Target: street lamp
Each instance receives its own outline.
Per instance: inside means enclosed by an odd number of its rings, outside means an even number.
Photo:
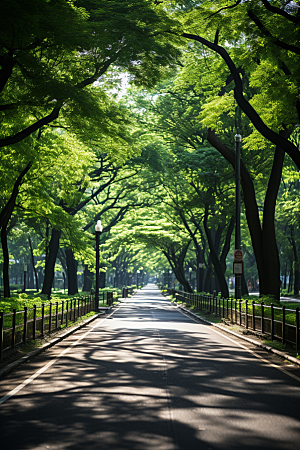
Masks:
[[[235,164],[236,186],[236,218],[235,241],[235,249],[240,251],[241,247],[241,236],[240,225],[241,203],[240,180],[240,158],[242,137],[239,133],[239,128],[237,128],[237,134],[235,135],[236,157]],[[235,299],[241,299],[241,289],[242,273],[235,273]]]
[[[100,258],[99,250],[100,236],[102,232],[103,228],[101,222],[101,220],[98,220],[96,226],[95,224],[96,244],[96,283],[95,302],[95,309],[97,313],[99,310],[99,256]]]
[[[169,270],[169,275],[168,284],[168,288],[171,288],[171,278],[172,270]]]
[[[138,276],[140,272],[140,270],[137,270],[137,290],[138,288]]]

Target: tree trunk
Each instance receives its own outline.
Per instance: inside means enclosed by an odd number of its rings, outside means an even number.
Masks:
[[[163,251],[169,262],[175,275],[177,280],[181,283],[183,287],[185,292],[187,292],[192,293],[193,291],[190,285],[186,279],[184,274],[184,270],[183,265],[186,253],[190,243],[186,244],[188,245],[185,245],[178,255],[176,255],[176,251],[172,250],[168,252],[164,250]]]
[[[209,255],[208,261],[208,265],[205,272],[204,288],[204,292],[209,293],[207,292],[211,292],[211,286],[212,268],[211,258]]]
[[[283,287],[284,291],[286,289],[287,281],[287,261],[285,265],[284,276],[284,282]]]
[[[67,267],[68,287],[68,295],[74,295],[78,293],[77,272],[77,262],[74,258],[74,254],[72,250],[67,248],[65,251]]]
[[[7,245],[7,227],[12,215],[14,209],[20,186],[22,182],[24,177],[32,166],[31,161],[28,164],[18,177],[14,185],[12,193],[10,198],[2,210],[0,214],[1,240],[2,244],[3,257],[4,261],[3,266],[3,279],[4,293],[4,297],[10,297],[9,278],[9,255]]]
[[[10,295],[9,274],[9,255],[7,243],[7,239],[6,226],[2,226],[1,233],[1,240],[3,256],[3,277],[4,297],[9,299]]]
[[[293,225],[291,228],[291,235],[290,240],[292,247],[294,259],[293,263],[294,279],[294,295],[297,296],[298,296],[299,292],[299,261],[297,249],[296,244],[294,237],[293,230]]]
[[[99,288],[102,289],[106,287],[106,272],[100,271],[99,278]],[[100,268],[101,270],[101,265]]]
[[[282,168],[284,157],[284,152],[280,147],[276,147],[272,169],[270,176],[264,205],[263,228],[261,227],[255,193],[253,182],[247,169],[241,161],[241,177],[247,222],[249,228],[259,276],[260,288],[260,294],[273,295],[276,299],[280,299],[280,268],[278,250],[276,241],[274,217],[277,196],[281,178]],[[222,143],[210,129],[208,132],[208,140],[225,158],[235,168],[235,153]],[[281,135],[288,137],[290,132],[285,130]]]
[[[88,269],[88,265],[86,263],[84,266],[84,282],[82,290],[85,292],[90,292],[92,288],[93,278],[94,280],[94,274]]]
[[[31,262],[30,261],[27,265],[27,289],[34,289],[34,276],[33,267]]]
[[[254,185],[251,176],[241,160],[241,180],[243,192],[243,197],[245,205],[245,211],[255,257],[260,283],[260,290],[264,291],[267,290],[267,282],[265,274],[263,255],[262,233]],[[208,130],[208,134],[207,139],[222,155],[232,166],[235,170],[235,152],[221,142],[214,132],[212,130]]]
[[[38,277],[36,269],[34,260],[33,249],[31,239],[29,235],[28,238],[29,243],[31,258],[32,266],[34,273],[35,279],[36,289],[37,293],[39,289]]]
[[[267,279],[267,288],[266,292],[260,292],[263,294],[269,294],[273,295],[275,299],[280,299],[280,262],[276,238],[275,221],[275,207],[282,174],[282,170],[285,154],[283,150],[279,147],[276,147],[274,157],[273,164],[268,184],[264,205],[262,234],[263,250],[263,256],[265,264],[265,272]],[[286,132],[285,135],[291,134]]]
[[[209,246],[210,250],[211,259],[215,269],[216,275],[218,279],[222,296],[226,298],[230,297],[229,296],[229,292],[227,283],[224,274],[221,262],[220,262],[217,254],[215,249],[211,234],[211,230],[209,229],[207,224],[208,216],[208,207],[206,207],[205,210],[205,214],[203,223]]]
[[[47,295],[50,299],[52,286],[54,278],[55,266],[56,259],[59,247],[59,241],[62,230],[52,229],[51,237],[49,245],[49,250],[48,257],[45,264],[45,273],[42,294]]]
[[[293,262],[291,259],[290,264],[289,278],[288,289],[288,293],[290,293],[292,289],[293,283]]]

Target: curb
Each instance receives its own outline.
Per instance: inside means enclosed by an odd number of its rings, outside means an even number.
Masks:
[[[300,360],[283,352],[273,348],[263,343],[258,342],[245,336],[241,335],[230,330],[228,330],[221,326],[217,324],[213,323],[208,320],[203,318],[192,312],[188,310],[183,307],[176,304],[177,308],[178,308],[190,315],[215,327],[223,331],[248,342],[269,352],[273,353],[280,357],[300,366]]]
[[[2,378],[13,370],[34,357],[39,354],[58,343],[80,329],[87,325],[91,322],[95,320],[103,314],[96,314],[89,318],[77,326],[70,329],[60,336],[55,338],[32,351],[0,370],[0,380]]]

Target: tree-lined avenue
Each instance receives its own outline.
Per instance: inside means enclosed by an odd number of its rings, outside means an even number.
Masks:
[[[236,339],[221,334],[204,322],[197,323],[182,313],[160,294],[156,286],[149,284],[132,298],[123,300],[119,308],[105,319],[101,318],[13,373],[0,383],[0,399],[31,376],[31,381],[1,405],[1,447],[12,449],[138,449],[262,449],[296,449],[300,438],[300,379],[296,369],[292,370],[292,377],[288,376],[289,368],[279,370],[265,361],[269,356],[258,358],[248,344],[241,345]],[[47,371],[40,370],[48,363]],[[32,376],[39,370],[39,376]]]

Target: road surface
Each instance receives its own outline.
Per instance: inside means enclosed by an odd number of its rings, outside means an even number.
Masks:
[[[91,450],[97,449],[124,450],[169,450],[264,449],[297,450],[300,444],[300,378],[299,369],[287,365],[244,342],[225,334],[204,323],[197,323],[168,302],[154,285],[148,285],[132,298],[123,300],[121,305],[109,318],[99,319],[17,370],[0,383],[0,444],[2,450],[44,449]]]

